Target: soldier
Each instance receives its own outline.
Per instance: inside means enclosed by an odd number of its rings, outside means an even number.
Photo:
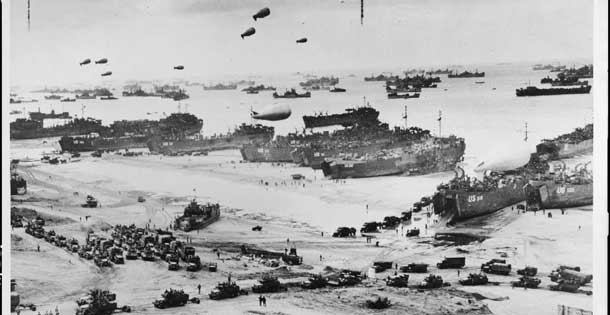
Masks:
[[[37,244],[37,252],[40,252],[40,246],[41,245]]]
[[[201,284],[198,284],[197,289],[198,287],[198,293],[200,296],[201,292]]]
[[[262,306],[262,298],[263,300],[262,295],[260,295],[258,299],[259,299],[259,306]]]

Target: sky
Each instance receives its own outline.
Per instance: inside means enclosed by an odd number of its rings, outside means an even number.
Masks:
[[[403,69],[420,66],[554,60],[593,59],[593,4],[591,0],[365,0],[364,25],[360,25],[360,0],[149,0],[30,0],[30,32],[27,25],[27,0],[10,0],[10,85],[25,86],[99,82],[102,71],[113,71],[112,80],[149,79],[165,79],[175,76],[173,65],[185,65],[184,75],[188,78],[213,78],[224,75],[251,75],[278,73],[330,71],[337,69]],[[86,58],[96,59],[108,57],[108,65],[79,66],[79,62]],[[252,17],[262,7],[270,7],[271,15],[255,22]],[[245,39],[239,37],[248,27],[255,27],[257,33]],[[300,37],[308,37],[307,44],[295,44]]]

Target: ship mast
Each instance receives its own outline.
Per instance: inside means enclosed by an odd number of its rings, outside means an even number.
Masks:
[[[361,25],[363,25],[364,11],[364,0],[361,0]]]
[[[440,138],[442,134],[441,131],[441,125],[442,115],[442,111],[439,110],[439,115],[437,121],[438,119],[439,129],[439,136]]]
[[[405,127],[406,130],[408,127],[407,123],[408,111],[407,112],[408,108],[406,104],[404,107],[404,114],[403,116]]]
[[[525,129],[524,133],[525,133],[524,141],[527,142],[528,138],[528,125],[526,121],[525,124]]]

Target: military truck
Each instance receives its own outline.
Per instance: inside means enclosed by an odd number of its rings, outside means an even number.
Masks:
[[[486,273],[502,275],[509,275],[511,270],[511,265],[506,263],[506,260],[502,259],[493,259],[481,265],[481,271],[485,272]]]
[[[139,256],[139,254],[136,248],[132,247],[130,247],[127,251],[125,258],[128,260],[137,260]]]
[[[149,247],[147,247],[141,252],[142,260],[147,261],[156,261],[153,250]]]
[[[94,255],[94,261],[95,265],[101,268],[102,267],[110,267],[111,265],[111,263],[107,256],[97,253],[99,254]]]
[[[67,247],[67,241],[66,237],[62,235],[58,235],[55,240],[55,245],[59,247]]]
[[[72,252],[78,252],[79,248],[80,248],[79,245],[78,241],[74,238],[72,238],[69,243],[70,243],[70,245],[69,247]]]
[[[208,271],[212,272],[216,272],[217,270],[217,263],[213,262],[209,263],[208,264]]]
[[[527,266],[522,269],[517,270],[516,273],[519,275],[531,277],[534,277],[537,273],[537,268],[535,267]]]
[[[378,227],[379,229],[380,225],[378,222],[367,222],[365,223],[364,223],[362,228],[360,230],[361,233],[368,233],[379,232]]]
[[[265,274],[259,282],[259,284],[253,286],[251,290],[255,293],[273,293],[283,291],[287,291],[287,287],[281,284],[277,277],[272,276],[267,274]]]
[[[459,280],[459,283],[463,285],[484,285],[488,283],[489,283],[488,279],[486,275],[482,273],[470,273],[467,279],[463,279]]]
[[[581,285],[579,281],[575,279],[559,279],[555,285],[550,285],[549,288],[554,291],[558,291],[573,292],[571,293],[577,292],[579,288]]]
[[[338,237],[342,238],[347,237],[355,237],[356,233],[356,229],[352,227],[339,227],[332,235],[332,237]]]
[[[217,300],[229,298],[234,298],[240,295],[247,295],[247,291],[241,289],[235,282],[231,282],[230,276],[227,282],[222,282],[218,284],[216,288],[212,290],[209,294],[210,299]]]
[[[168,264],[168,270],[172,271],[176,271],[180,269],[179,261],[180,260],[176,258],[178,257],[173,256],[169,259]]]
[[[580,285],[584,285],[592,281],[593,276],[591,274],[587,274],[577,271],[573,269],[565,268],[561,268],[564,266],[560,266],[560,267],[553,271],[549,275],[550,279],[555,282],[559,282],[559,280],[576,280]]]
[[[421,289],[430,289],[439,288],[448,285],[448,282],[446,285],[443,281],[442,277],[435,275],[431,274],[425,278],[418,286]]]
[[[393,265],[394,265],[393,262],[389,261],[375,261],[377,262],[373,262],[373,267],[377,273],[382,272],[388,269],[392,269]]]
[[[109,256],[112,263],[117,264],[124,264],[123,250],[119,247],[113,247],[109,249]]]
[[[409,275],[407,275],[403,274],[403,275],[392,276],[387,278],[386,281],[386,285],[394,287],[407,287],[408,285]]]
[[[201,262],[200,257],[196,255],[192,255],[187,258],[187,265],[186,270],[191,272],[195,272],[201,270],[202,266]]]
[[[286,264],[291,265],[301,265],[303,261],[302,257],[297,255],[297,250],[295,247],[291,247],[289,252],[288,254],[284,254],[282,255],[282,259]]]
[[[123,306],[119,308],[116,301],[116,295],[108,291],[104,291],[99,289],[95,289],[90,291],[88,295],[76,301],[78,307],[75,315],[102,315],[111,314],[118,310],[125,312],[131,312],[131,307],[127,306]]]
[[[526,276],[521,276],[518,281],[512,281],[511,284],[514,288],[515,287],[537,288],[540,285],[541,281],[540,279],[534,277]]]
[[[186,262],[188,257],[188,256],[192,256],[195,255],[195,248],[190,246],[187,246],[183,247],[179,247],[178,250],[178,254],[181,259]]]
[[[437,263],[437,268],[441,269],[454,268],[461,268],[465,266],[465,257],[445,257],[444,260],[439,263]]]
[[[418,236],[420,235],[420,231],[419,228],[414,228],[412,229],[408,229],[406,233],[406,236],[409,237]]]
[[[86,199],[84,204],[80,205],[83,207],[88,208],[94,208],[98,207],[98,201],[93,196],[89,195],[87,195]]]
[[[304,289],[316,289],[326,287],[328,284],[328,279],[327,279],[321,275],[316,275],[314,274],[309,277],[307,282],[302,283],[301,286]]]
[[[170,289],[165,291],[162,295],[162,299],[154,300],[153,304],[155,308],[163,309],[168,308],[182,306],[186,305],[189,300],[189,295],[182,290],[178,290]],[[190,301],[198,304],[200,299],[195,298]]]
[[[427,271],[428,264],[418,263],[412,263],[405,266],[401,266],[400,269],[401,272],[418,273],[426,273]]]

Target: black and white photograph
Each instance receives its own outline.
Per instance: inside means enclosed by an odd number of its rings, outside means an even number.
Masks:
[[[607,197],[608,86],[607,1],[597,0],[3,0],[2,5],[2,175],[2,251],[3,315],[205,314],[313,315],[317,314],[498,315],[607,315],[608,202]]]

